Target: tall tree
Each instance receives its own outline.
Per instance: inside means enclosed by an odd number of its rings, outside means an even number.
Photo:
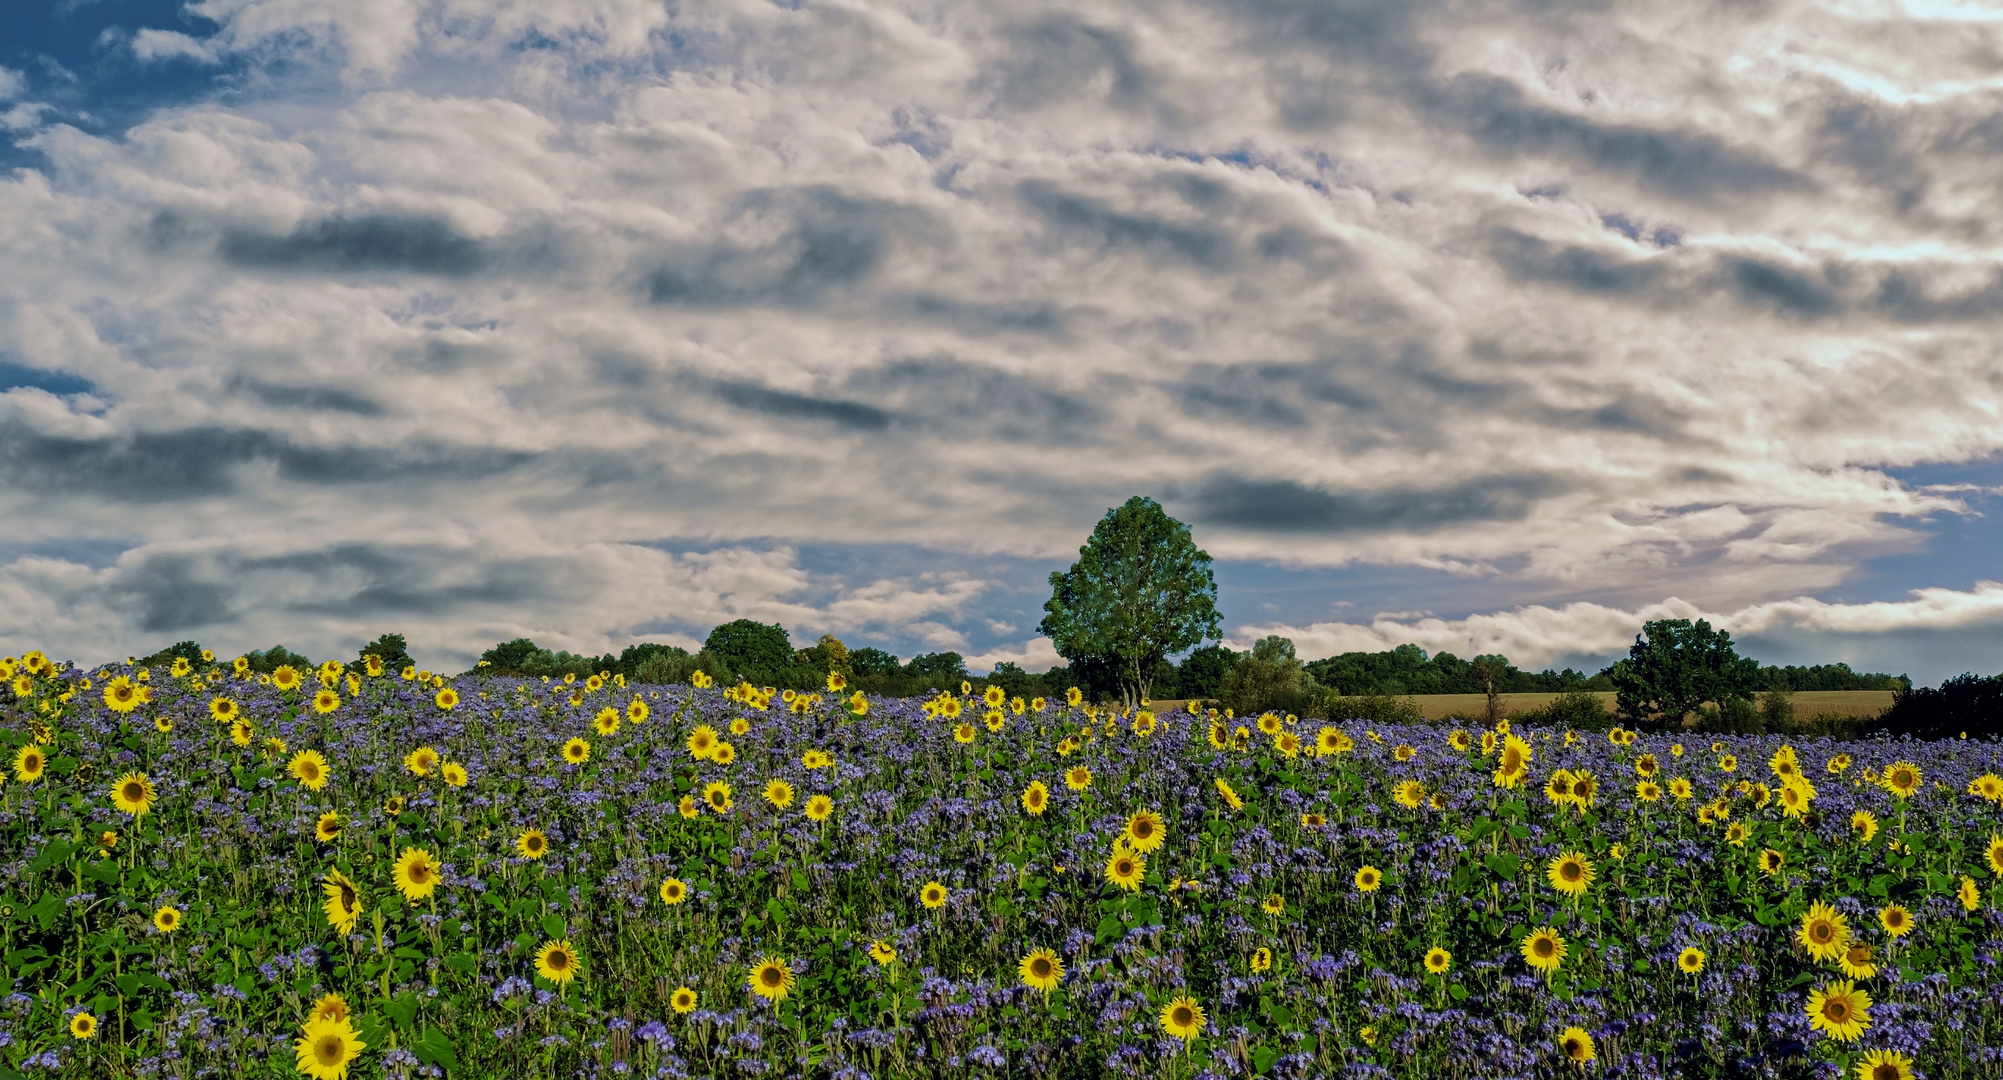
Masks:
[[[1659,620],[1646,623],[1626,659],[1616,662],[1610,670],[1620,712],[1637,722],[1659,717],[1661,722],[1674,726],[1705,702],[1716,702],[1722,707],[1733,698],[1749,700],[1760,679],[1759,662],[1738,656],[1728,632],[1713,629],[1705,620]]]
[[[1101,518],[1070,570],[1051,574],[1052,594],[1038,629],[1074,667],[1094,658],[1116,669],[1122,691],[1130,705],[1149,695],[1149,683],[1163,657],[1220,636],[1211,556],[1197,547],[1187,526],[1169,516],[1153,499],[1136,495]]]
[[[705,642],[704,648],[733,666],[742,678],[765,680],[795,664],[795,651],[785,630],[778,624],[761,624],[749,619],[739,619],[713,628]]]

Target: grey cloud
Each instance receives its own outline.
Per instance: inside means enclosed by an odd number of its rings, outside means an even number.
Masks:
[[[1557,154],[1603,171],[1626,175],[1644,188],[1669,196],[1699,202],[1722,196],[1759,194],[1814,186],[1808,178],[1709,135],[1620,124],[1600,124],[1580,116],[1531,103],[1516,84],[1490,75],[1462,74],[1441,87],[1427,87],[1417,93],[1418,100],[1436,118],[1461,130],[1489,151],[1507,157],[1530,154]]]
[[[747,382],[722,382],[715,385],[717,395],[731,404],[743,409],[785,419],[801,419],[827,421],[839,427],[857,431],[880,431],[890,426],[893,416],[884,410],[862,402],[818,397],[785,391]]]
[[[229,569],[235,575],[274,573],[304,576],[322,584],[312,596],[290,604],[291,610],[304,613],[355,617],[426,614],[475,606],[523,604],[546,598],[572,585],[572,573],[562,562],[538,558],[492,558],[468,565],[465,551],[440,545],[386,545],[357,543],[277,556],[232,558]]]
[[[1841,298],[1828,278],[1834,275],[1826,267],[1823,281],[1793,269],[1753,258],[1733,258],[1725,260],[1722,268],[1725,285],[1743,301],[1758,306],[1770,306],[1798,316],[1812,317],[1836,314],[1842,306]]]
[[[1503,270],[1515,279],[1559,284],[1578,291],[1615,295],[1632,295],[1652,288],[1663,278],[1664,263],[1653,259],[1621,259],[1599,250],[1576,246],[1559,247],[1535,237],[1504,227],[1493,230],[1489,250]]]
[[[1009,31],[1006,36],[1010,50],[998,67],[999,101],[1008,108],[1028,111],[1061,102],[1073,104],[1093,81],[1105,73],[1111,82],[1105,100],[1113,107],[1132,110],[1149,103],[1155,81],[1136,59],[1131,39],[1124,32],[1099,28],[1068,17],[1054,16]]]
[[[135,599],[139,606],[138,628],[149,633],[176,633],[233,621],[229,590],[220,584],[200,579],[201,568],[196,559],[179,555],[153,555],[131,568],[123,571],[110,590],[111,594]]]
[[[1212,272],[1223,272],[1236,262],[1235,244],[1229,231],[1203,222],[1179,222],[1139,213],[1115,210],[1096,198],[1071,193],[1043,180],[1024,181],[1017,189],[1018,200],[1044,223],[1047,236],[1066,244],[1104,249],[1126,249],[1154,255],[1166,255]]]
[[[735,217],[777,218],[786,224],[781,238],[752,248],[723,242],[671,253],[643,277],[647,300],[658,305],[710,310],[760,306],[812,308],[874,279],[900,246],[929,247],[944,243],[943,234],[922,210],[885,201],[848,197],[828,186],[759,193],[747,197],[736,209]]]
[[[1334,534],[1401,531],[1422,532],[1446,526],[1474,522],[1517,520],[1526,517],[1535,502],[1565,488],[1555,476],[1517,473],[1478,478],[1438,488],[1407,488],[1331,493],[1290,481],[1223,475],[1211,478],[1192,496],[1197,518],[1205,523],[1257,532]]]
[[[462,235],[443,219],[429,216],[378,214],[352,217],[335,216],[301,224],[289,234],[278,235],[235,226],[225,229],[217,250],[227,262],[246,269],[336,273],[396,272],[459,277],[482,269],[489,257],[481,242]]]
[[[252,380],[242,383],[245,390],[266,405],[310,411],[330,411],[370,417],[382,415],[385,411],[381,404],[367,395],[334,386],[288,385]]]
[[[878,307],[883,313],[946,326],[974,336],[1008,333],[1025,333],[1046,336],[1063,335],[1072,316],[1050,300],[1004,302],[963,300],[932,291],[916,291],[907,293],[886,295]]]
[[[782,419],[824,422],[850,432],[896,438],[981,435],[1008,441],[1072,442],[1101,416],[1098,408],[1035,379],[943,357],[899,360],[858,370],[812,394],[741,380],[682,379],[681,385],[716,398],[741,410]],[[606,360],[602,364],[632,385],[653,385],[658,379],[643,366]]]

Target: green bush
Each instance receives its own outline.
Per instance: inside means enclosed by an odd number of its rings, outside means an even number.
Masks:
[[[1548,704],[1512,715],[1512,720],[1522,723],[1592,732],[1604,732],[1612,727],[1615,719],[1614,714],[1605,707],[1598,693],[1581,690],[1564,692]]]
[[[1377,694],[1353,696],[1326,694],[1316,698],[1311,710],[1327,719],[1338,721],[1357,721],[1378,724],[1415,724],[1424,721],[1418,703],[1414,697]]]

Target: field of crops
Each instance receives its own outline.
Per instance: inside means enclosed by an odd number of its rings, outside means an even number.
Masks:
[[[2003,1071],[2002,746],[1975,741],[1916,744],[1348,726],[987,699],[976,692],[913,702],[726,689],[321,672],[58,667],[33,654],[6,668],[1,897],[0,1076],[578,1076],[1726,1076],[1993,1077]]]

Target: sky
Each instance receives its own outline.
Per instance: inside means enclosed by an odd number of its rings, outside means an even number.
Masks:
[[[1305,657],[1399,645],[1594,670],[1621,654],[1648,618],[1710,618],[1759,659],[1941,677],[2003,670],[2002,216],[2003,22],[1979,5],[1853,2],[1189,0],[958,3],[780,0],[15,0],[0,35],[0,647],[92,661],[196,639],[226,655],[279,643],[322,659],[401,631],[422,663],[450,670],[511,637],[593,654],[647,639],[695,647],[714,624],[741,617],[910,655],[941,650],[1040,669],[1059,659],[1036,628],[1049,585],[1106,511],[1136,494],[1157,498],[1214,558],[1226,644],[1285,634]]]

